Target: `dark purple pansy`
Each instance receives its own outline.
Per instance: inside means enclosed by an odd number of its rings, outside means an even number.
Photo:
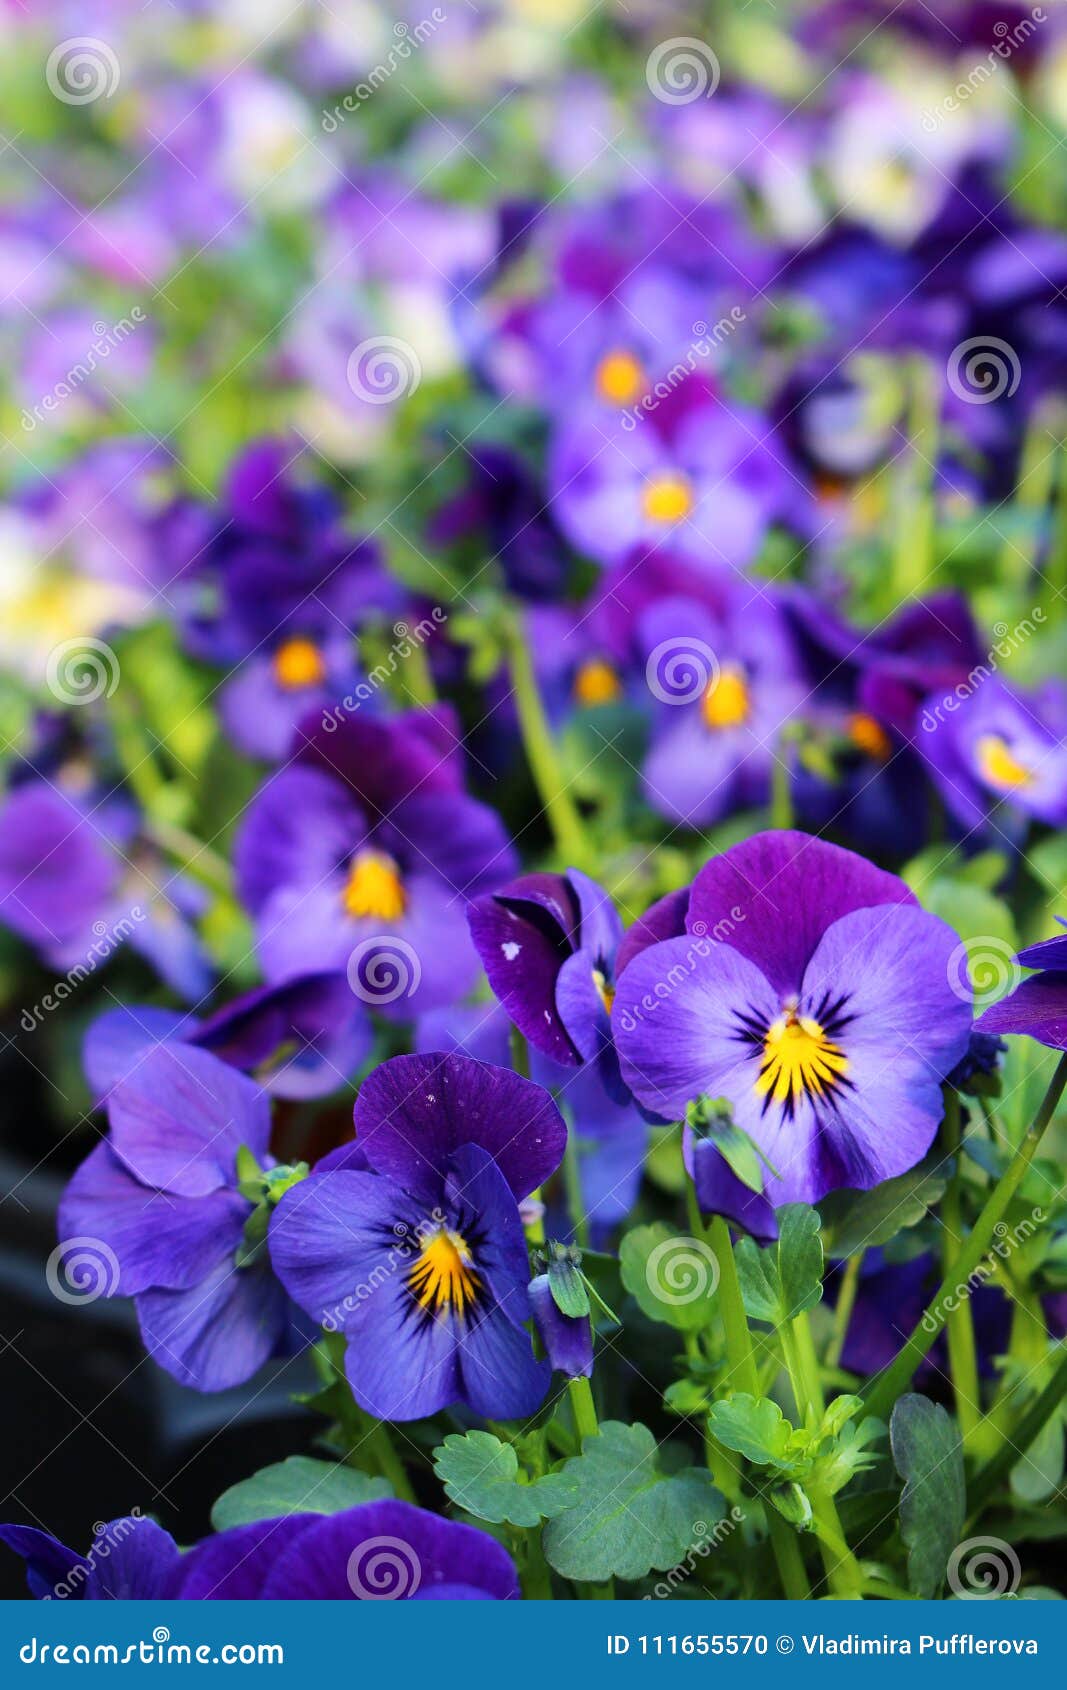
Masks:
[[[516,1570],[506,1550],[492,1536],[471,1526],[447,1520],[401,1500],[369,1502],[334,1514],[295,1514],[231,1528],[193,1548],[184,1558],[177,1596],[187,1599],[294,1600],[511,1600],[520,1594]]]
[[[547,1389],[547,1369],[533,1357],[529,1332],[528,1257],[518,1204],[558,1167],[567,1138],[564,1122],[547,1091],[504,1069],[460,1056],[439,1054],[399,1056],[379,1066],[363,1084],[355,1109],[356,1148],[369,1172],[348,1165],[317,1171],[282,1200],[271,1221],[270,1247],[276,1272],[300,1306],[329,1329],[342,1331],[347,1341],[346,1370],[356,1401],[380,1419],[413,1420],[460,1401],[486,1417],[514,1418],[535,1411]]]
[[[520,876],[496,893],[475,902],[469,910],[470,930],[490,984],[516,1025],[536,1049],[565,1067],[596,1060],[610,1088],[619,1095],[617,1066],[611,1041],[610,1013],[614,994],[615,956],[622,933],[622,923],[608,892],[579,870],[571,869],[565,875],[536,873]]]
[[[258,955],[267,980],[277,983],[311,971],[347,971],[357,998],[388,1015],[405,1017],[461,999],[477,980],[477,961],[465,921],[468,900],[514,872],[515,854],[497,813],[464,794],[447,717],[427,712],[392,720],[346,719],[331,736],[316,723],[299,761],[268,780],[250,805],[236,840],[235,859],[239,890],[255,921]]]
[[[941,1082],[967,1049],[972,1014],[950,985],[950,963],[960,941],[947,925],[920,909],[904,883],[848,851],[797,832],[758,834],[708,863],[694,880],[685,916],[685,933],[647,946],[622,970],[612,1020],[624,1078],[642,1104],[665,1119],[685,1119],[687,1104],[703,1095],[723,1098],[770,1165],[763,1195],[748,1191],[732,1173],[712,1139],[687,1132],[686,1151],[703,1208],[742,1215],[754,1231],[771,1232],[774,1206],[793,1201],[814,1202],[836,1187],[866,1189],[913,1166],[929,1148],[943,1112]]]
[[[92,1150],[69,1184],[59,1206],[60,1267],[72,1278],[93,1271],[101,1294],[131,1296],[135,1302],[143,1340],[156,1362],[181,1382],[203,1391],[219,1391],[246,1380],[270,1357],[295,1342],[292,1306],[272,1273],[265,1245],[268,1215],[285,1188],[304,1171],[278,1167],[269,1152],[270,1104],[264,1092],[236,1069],[206,1051],[174,1042],[148,1049],[109,1094],[109,1139]]]
[[[531,1078],[553,1094],[568,1124],[576,1153],[575,1175],[593,1248],[606,1248],[613,1230],[632,1212],[641,1185],[649,1134],[648,1126],[629,1095],[621,1102],[606,1089],[598,1063],[589,1063],[576,1067],[560,1065],[534,1048],[531,1052]],[[421,1017],[416,1027],[415,1048],[421,1051],[456,1051],[485,1062],[509,1066],[509,1020],[503,1007],[495,1002],[472,1007],[456,1006]],[[548,1211],[557,1237],[570,1237],[574,1222],[565,1209]]]
[[[135,1514],[110,1521],[96,1528],[94,1541],[84,1556],[67,1548],[51,1534],[37,1528],[18,1525],[0,1526],[0,1540],[24,1559],[30,1595],[40,1600],[137,1600],[166,1599],[176,1597],[181,1557],[173,1538],[153,1521]]]
[[[323,1097],[347,1082],[368,1055],[373,1036],[364,1006],[355,998],[345,975],[332,972],[300,976],[280,986],[259,988],[232,1001],[205,1019],[157,1007],[120,1005],[98,1017],[88,1030],[83,1049],[83,1063],[93,1096],[100,1101],[155,1045],[173,1040],[205,1048],[234,1066],[253,1074],[258,1086],[272,1095],[292,1099]]]
[[[373,611],[386,615],[403,604],[403,594],[384,569],[378,549],[372,541],[351,539],[340,526],[340,508],[332,491],[306,480],[298,449],[280,440],[264,440],[249,447],[234,463],[218,509],[192,507],[183,527],[174,526],[183,543],[172,560],[172,574],[179,578],[169,595],[180,604],[187,643],[196,654],[226,664],[238,662],[267,642],[302,633],[304,619],[311,616],[315,627],[328,615],[338,629],[351,629]]]
[[[63,971],[92,973],[125,944],[139,952],[179,996],[200,998],[210,987],[211,971],[192,921],[206,905],[206,896],[196,884],[166,868],[138,838],[139,820],[135,808],[124,800],[80,801],[44,781],[29,779],[12,790],[0,812],[0,920],[35,947],[48,963]]]
[[[982,1012],[975,1025],[984,1034],[998,1035],[1007,1034],[1026,1035],[1051,1048],[1067,1050],[1067,934],[1062,934],[1024,948],[1017,954],[1016,961],[1023,966],[1042,971],[1021,980],[1012,992]],[[1067,928],[1067,920],[1057,917],[1060,926]]]

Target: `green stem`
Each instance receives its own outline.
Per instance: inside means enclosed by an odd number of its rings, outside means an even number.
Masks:
[[[862,1596],[863,1574],[845,1538],[832,1494],[822,1486],[809,1482],[805,1486],[812,1508],[814,1529],[818,1538],[830,1589],[838,1597],[856,1599]],[[802,1313],[779,1329],[794,1397],[801,1422],[810,1420],[821,1421],[826,1407],[815,1350],[807,1315]]]
[[[948,1312],[946,1323],[950,1367],[957,1417],[965,1451],[974,1451],[979,1434],[981,1410],[976,1343],[969,1297],[964,1297]],[[947,1282],[953,1278],[963,1235],[960,1142],[960,1106],[958,1094],[950,1090],[946,1096],[946,1109],[942,1134],[943,1148],[955,1164],[942,1201],[942,1237],[941,1258],[943,1278]]]
[[[1024,436],[1013,508],[1022,516],[1021,532],[1005,540],[1001,549],[997,578],[1023,591],[1030,585],[1041,543],[1045,515],[1055,491],[1059,454],[1058,435],[1063,429],[1063,409],[1060,400],[1038,406]]]
[[[735,1452],[728,1450],[715,1439],[705,1417],[703,1438],[706,1464],[713,1477],[718,1488],[732,1501],[737,1501],[740,1496],[740,1461]],[[695,1378],[701,1369],[704,1359],[697,1332],[687,1330],[683,1335],[686,1354]]]
[[[357,1448],[365,1448],[377,1465],[383,1477],[389,1480],[396,1497],[414,1504],[416,1498],[403,1464],[393,1444],[387,1425],[369,1416],[361,1416],[361,1424],[355,1435],[359,1438]]]
[[[1002,1219],[1025,1176],[1067,1084],[1067,1053],[1061,1056],[1037,1114],[1008,1165],[986,1200],[968,1239],[954,1263],[951,1275],[945,1280],[892,1364],[880,1376],[866,1395],[866,1412],[885,1420],[898,1396],[907,1388],[913,1374],[946,1322],[945,1300],[959,1284],[965,1285],[989,1250],[997,1223]]]
[[[936,461],[939,424],[939,389],[932,366],[927,359],[916,357],[907,366],[909,392],[908,421],[909,445],[905,448],[897,493],[896,518],[891,577],[897,599],[903,600],[922,588],[933,572],[934,504],[932,489],[933,466]]]
[[[508,623],[507,638],[510,672],[521,734],[529,765],[559,852],[568,866],[589,867],[592,861],[582,820],[564,781],[557,751],[549,726],[537,682],[528,641],[518,614]]]
[[[721,1216],[712,1219],[707,1235],[718,1264],[719,1274],[718,1296],[726,1337],[727,1356],[731,1372],[738,1380],[740,1389],[754,1396],[760,1396],[760,1384],[728,1227]],[[790,1599],[808,1600],[810,1592],[801,1554],[793,1530],[768,1500],[764,1505],[768,1532],[785,1595]],[[696,1214],[696,1235],[703,1236],[704,1230],[694,1194],[692,1208]]]
[[[522,1578],[523,1595],[526,1600],[553,1600],[553,1595],[550,1571],[541,1546],[541,1526],[536,1526],[525,1533],[525,1560]]]
[[[862,1264],[866,1251],[862,1250],[848,1260],[842,1276],[841,1284],[835,1309],[833,1331],[826,1357],[826,1366],[829,1371],[838,1368],[858,1290]]]
[[[568,1380],[568,1392],[578,1434],[580,1439],[598,1435],[599,1427],[589,1379],[581,1376]]]
[[[225,897],[233,897],[233,877],[229,866],[223,858],[178,824],[157,816],[145,815],[142,831],[146,838],[176,860],[191,877],[212,891]]]
[[[1000,1435],[998,1447],[968,1486],[968,1500],[973,1516],[977,1516],[998,1487],[1025,1453],[1067,1393],[1067,1344],[1058,1345],[1060,1358],[1048,1383],[1010,1431]]]
[[[510,1029],[510,1051],[512,1067],[515,1073],[526,1080],[530,1078],[529,1046],[524,1036],[516,1026],[512,1025]],[[543,1215],[539,1214],[535,1219],[531,1220],[525,1229],[527,1242],[532,1245],[540,1245],[545,1243],[545,1233]],[[534,1203],[541,1203],[541,1192],[538,1188],[531,1192],[528,1201]]]
[[[563,1163],[563,1175],[568,1211],[572,1224],[575,1241],[582,1249],[589,1247],[589,1224],[585,1213],[577,1139],[572,1120],[568,1120],[568,1130]]]

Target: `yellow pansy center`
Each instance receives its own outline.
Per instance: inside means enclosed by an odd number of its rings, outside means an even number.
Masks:
[[[757,1093],[776,1103],[795,1107],[802,1097],[823,1098],[832,1091],[848,1072],[848,1062],[839,1046],[834,1043],[817,1020],[799,1014],[796,1006],[790,1006],[768,1029],[763,1042],[763,1058],[755,1087]]]
[[[891,741],[879,722],[872,716],[863,712],[855,712],[849,716],[847,726],[849,737],[855,746],[867,755],[880,762],[888,761],[892,752]]]
[[[302,637],[294,637],[284,642],[276,651],[273,658],[273,670],[276,681],[284,690],[296,690],[321,683],[325,679],[326,669],[321,651],[313,641]]]
[[[396,921],[406,909],[406,895],[397,864],[387,853],[369,848],[357,852],[351,864],[343,893],[343,902],[346,913],[356,918],[370,917],[386,921]]]
[[[615,702],[622,696],[622,684],[614,668],[603,659],[592,658],[585,661],[577,670],[574,681],[574,693],[577,703],[589,707]]]
[[[981,776],[991,785],[1002,790],[1009,790],[1027,785],[1033,780],[1033,772],[1019,761],[1013,754],[1005,740],[1000,735],[984,735],[977,740],[976,755]]]
[[[736,665],[724,665],[709,683],[702,697],[701,706],[704,722],[711,729],[725,729],[743,724],[748,718],[750,711],[750,694],[743,670]]]
[[[693,505],[692,493],[688,479],[679,472],[666,472],[649,480],[644,490],[643,501],[644,513],[647,519],[658,524],[669,525],[679,522],[689,514]]]
[[[433,1234],[425,1244],[408,1277],[408,1286],[420,1307],[435,1315],[451,1310],[461,1317],[475,1304],[481,1288],[481,1282],[474,1268],[470,1248],[459,1232],[444,1228]]]
[[[592,974],[594,985],[600,999],[607,1013],[611,1014],[615,996],[615,987],[609,984],[603,970],[594,967]]]
[[[615,349],[606,354],[597,364],[594,379],[598,397],[608,403],[622,405],[632,404],[642,395],[646,386],[645,373],[637,359],[625,350]]]

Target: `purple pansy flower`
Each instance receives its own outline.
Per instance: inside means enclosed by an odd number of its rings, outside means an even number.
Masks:
[[[91,1152],[70,1182],[59,1208],[59,1236],[73,1276],[86,1240],[101,1259],[103,1294],[133,1296],[145,1345],[156,1361],[182,1383],[203,1391],[219,1391],[242,1382],[293,1341],[292,1306],[271,1271],[265,1245],[267,1216],[288,1184],[305,1170],[278,1168],[269,1152],[270,1100],[252,1081],[208,1052],[185,1045],[165,1044],[150,1049],[113,1089],[108,1100],[110,1137]]]
[[[1054,1049],[1067,1050],[1067,932],[1027,947],[1017,953],[1016,961],[1023,966],[1041,971],[1022,980],[1012,992],[985,1010],[974,1024],[981,1033],[995,1035],[1007,1034],[1026,1035]],[[1059,926],[1067,928],[1067,919],[1056,917]]]
[[[768,801],[774,764],[786,755],[780,744],[784,726],[798,717],[810,694],[789,629],[772,592],[739,589],[729,614],[716,618],[699,603],[685,597],[663,599],[640,618],[648,685],[658,704],[651,745],[643,766],[643,789],[650,806],[660,814],[689,827],[705,827],[732,810]]]
[[[184,1557],[177,1596],[185,1599],[296,1600],[507,1600],[519,1597],[516,1569],[504,1547],[488,1534],[472,1526],[444,1519],[406,1502],[391,1499],[366,1503],[334,1514],[300,1513],[234,1527],[202,1542]]]
[[[135,1513],[95,1527],[95,1540],[84,1556],[67,1548],[49,1532],[30,1526],[0,1525],[0,1540],[24,1559],[30,1595],[39,1600],[133,1600],[169,1599],[176,1596],[182,1557],[171,1535],[154,1522]]]
[[[255,921],[258,953],[266,979],[276,984],[312,970],[347,970],[358,998],[386,1014],[405,1017],[460,999],[475,983],[478,965],[465,923],[467,900],[513,873],[516,857],[496,813],[464,793],[447,715],[418,711],[389,721],[352,716],[328,733],[316,717],[298,761],[269,780],[251,804],[237,836],[235,859],[239,890]]]
[[[145,957],[172,988],[186,998],[199,998],[210,988],[211,972],[192,921],[205,907],[206,895],[193,883],[156,863],[156,854],[138,841],[138,813],[123,800],[80,801],[44,781],[29,779],[12,790],[0,812],[0,920],[33,946],[52,966],[64,970],[95,970],[125,942]]]
[[[769,525],[804,506],[803,486],[792,472],[770,425],[759,413],[715,397],[704,382],[690,376],[628,431],[615,411],[588,407],[560,427],[549,457],[549,492],[557,519],[572,544],[604,564],[614,563],[635,546],[669,544],[678,557],[696,566],[743,571],[754,560]]]
[[[915,739],[952,814],[968,829],[985,826],[992,810],[1001,802],[1056,827],[1067,825],[1067,694],[1056,684],[1030,696],[989,675],[980,684],[967,689],[965,696],[936,694],[927,699],[921,719],[924,732]]]
[[[205,1019],[158,1007],[121,1005],[100,1015],[89,1028],[83,1048],[84,1069],[95,1098],[102,1100],[139,1062],[149,1049],[169,1040],[199,1046],[253,1075],[258,1085],[269,1094],[294,1100],[327,1096],[350,1078],[369,1053],[373,1037],[364,1006],[355,998],[345,975],[330,972],[300,976],[279,986],[259,988],[232,1001]]]
[[[703,1208],[741,1214],[753,1231],[773,1231],[773,1207],[792,1201],[814,1202],[837,1187],[866,1189],[911,1167],[928,1151],[942,1115],[941,1082],[967,1049],[972,1013],[950,986],[950,960],[960,941],[945,923],[921,910],[903,882],[848,851],[796,832],[772,832],[755,836],[706,864],[692,884],[681,935],[645,945],[621,971],[612,1022],[624,1077],[640,1102],[666,1119],[684,1119],[688,1103],[703,1095],[726,1098],[737,1122],[771,1164],[763,1196],[748,1190],[731,1172],[714,1142],[687,1132],[687,1155]],[[658,911],[657,919],[678,915],[677,907]]]
[[[529,1332],[528,1258],[518,1204],[554,1172],[563,1156],[567,1128],[546,1091],[506,1070],[458,1056],[438,1054],[395,1057],[378,1067],[363,1084],[355,1107],[356,1149],[368,1172],[353,1166],[348,1146],[283,1199],[271,1222],[270,1246],[276,1272],[303,1310],[347,1338],[346,1371],[356,1402],[379,1418],[408,1421],[461,1401],[483,1416],[518,1418],[536,1410],[547,1390],[547,1368],[534,1359]]]
[[[614,962],[623,926],[608,892],[579,870],[569,869],[566,875],[537,873],[521,876],[493,895],[477,900],[469,910],[470,931],[493,990],[519,1029],[539,1052],[565,1067],[596,1060],[609,1087],[619,1094],[618,1070],[611,1039],[610,1013],[614,992]]]
[[[219,699],[219,711],[225,729],[235,745],[250,756],[279,762],[289,750],[299,723],[312,710],[324,711],[355,689],[360,677],[351,636],[331,618],[307,614],[299,619],[300,632],[285,631],[243,661],[235,674],[224,683]]]

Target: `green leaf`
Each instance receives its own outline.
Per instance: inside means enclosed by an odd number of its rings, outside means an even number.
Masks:
[[[261,1520],[303,1512],[333,1514],[359,1504],[392,1496],[392,1488],[387,1479],[372,1476],[349,1467],[303,1456],[292,1456],[279,1463],[273,1464],[227,1489],[216,1501],[211,1512],[212,1525],[216,1531]]]
[[[577,1483],[577,1499],[573,1507],[548,1522],[543,1535],[543,1550],[551,1566],[562,1576],[576,1580],[602,1581],[614,1576],[633,1581],[653,1570],[666,1570],[679,1564],[694,1547],[704,1541],[708,1528],[723,1518],[724,1502],[706,1471],[690,1467],[666,1475],[657,1465],[656,1441],[646,1426],[607,1421],[601,1424],[599,1435],[584,1438],[582,1454],[567,1461],[562,1473]]]
[[[732,1397],[713,1405],[708,1415],[709,1429],[719,1442],[760,1466],[773,1466],[785,1472],[800,1464],[796,1457],[809,1445],[806,1434],[796,1432],[775,1402],[768,1398],[756,1398],[746,1393],[737,1393]]]
[[[950,1555],[961,1539],[966,1512],[966,1502],[962,1442],[954,1422],[942,1407],[912,1392],[901,1397],[894,1407],[890,1427],[891,1448],[897,1471],[905,1481],[900,1501],[900,1530],[908,1552],[909,1587],[921,1597],[933,1598],[941,1587]]]
[[[549,1263],[547,1273],[551,1295],[556,1306],[564,1315],[575,1318],[590,1315],[589,1295],[583,1278],[578,1268],[572,1261],[555,1259]]]
[[[714,1307],[713,1300],[719,1277],[718,1261],[707,1242],[679,1234],[663,1222],[631,1229],[622,1239],[619,1254],[622,1283],[649,1318],[682,1331],[697,1331],[709,1323]]]
[[[745,1310],[751,1318],[767,1321],[776,1326],[784,1324],[819,1301],[822,1295],[823,1249],[819,1232],[820,1218],[815,1210],[804,1204],[787,1204],[777,1211],[779,1238],[762,1250],[750,1239],[742,1239],[734,1251]]]
[[[564,1474],[554,1474],[529,1482],[521,1475],[515,1449],[488,1432],[477,1430],[464,1434],[450,1434],[434,1452],[434,1467],[450,1499],[466,1512],[489,1522],[531,1527],[571,1506],[577,1498],[578,1486]]]
[[[832,1240],[833,1257],[848,1257],[864,1249],[885,1245],[902,1230],[915,1226],[941,1197],[947,1184],[945,1170],[927,1163],[918,1165],[907,1173],[884,1182],[866,1192],[842,1190],[831,1193],[819,1203],[819,1211],[825,1228]]]
[[[703,1094],[687,1105],[686,1120],[695,1137],[709,1140],[714,1143],[738,1179],[757,1194],[764,1191],[764,1166],[770,1166],[750,1135],[734,1123],[731,1105],[725,1099],[715,1099]]]

